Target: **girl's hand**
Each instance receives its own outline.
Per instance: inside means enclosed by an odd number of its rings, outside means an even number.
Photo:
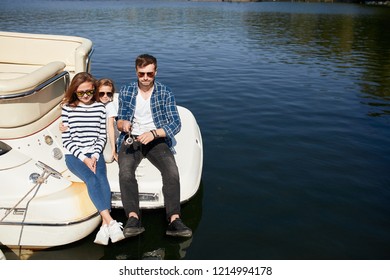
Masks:
[[[59,124],[59,128],[60,132],[66,132],[64,131],[68,130],[68,126],[64,125],[62,122]]]

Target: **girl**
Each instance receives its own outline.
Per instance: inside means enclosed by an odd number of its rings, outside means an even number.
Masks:
[[[97,86],[99,97],[99,101],[106,105],[107,130],[107,137],[108,135],[107,144],[111,147],[107,150],[109,154],[105,155],[106,162],[112,162],[113,160],[117,161],[118,159],[116,148],[116,132],[115,125],[117,114],[118,109],[117,103],[113,102],[114,98],[115,88],[114,84],[112,80],[107,78],[103,78],[97,81]]]

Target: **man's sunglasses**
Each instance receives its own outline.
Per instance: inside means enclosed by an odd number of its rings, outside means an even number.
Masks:
[[[94,90],[92,89],[93,90],[83,91],[76,92],[76,94],[78,97],[82,97],[86,94],[88,96],[90,96],[94,94]]]
[[[113,97],[113,93],[111,92],[99,92],[99,97],[101,98],[105,96],[106,95],[108,96],[106,97],[112,98]]]
[[[139,78],[143,78],[145,75],[146,74],[149,78],[153,78],[155,76],[155,72],[137,72],[137,74]]]

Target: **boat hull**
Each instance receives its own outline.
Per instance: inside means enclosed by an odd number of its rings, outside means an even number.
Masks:
[[[55,246],[59,246],[75,242],[82,239],[91,234],[101,221],[97,212],[96,214],[81,220],[69,223],[65,222],[50,223],[46,224],[42,223],[38,224],[24,223],[6,223],[0,225],[0,239],[4,245],[10,248],[19,247],[34,249],[43,249]]]
[[[13,168],[0,170],[2,184],[0,190],[0,239],[1,243],[10,247],[21,246],[31,248],[43,248],[67,244],[84,238],[90,234],[97,228],[101,221],[100,215],[90,199],[85,184],[70,182],[61,176],[56,178],[42,170],[36,162],[25,156],[20,155],[15,151],[10,151],[5,158]]]

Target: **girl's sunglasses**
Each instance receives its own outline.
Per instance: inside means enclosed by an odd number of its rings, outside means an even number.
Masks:
[[[146,74],[149,78],[153,78],[155,76],[155,72],[137,72],[137,74],[139,78],[143,78],[145,75]]]
[[[106,95],[108,96],[106,97],[112,98],[113,97],[113,93],[111,92],[99,92],[99,97],[101,98],[105,96]]]
[[[94,90],[92,89],[93,90],[83,91],[76,92],[76,94],[78,97],[82,97],[86,94],[88,96],[90,96],[94,94]]]

